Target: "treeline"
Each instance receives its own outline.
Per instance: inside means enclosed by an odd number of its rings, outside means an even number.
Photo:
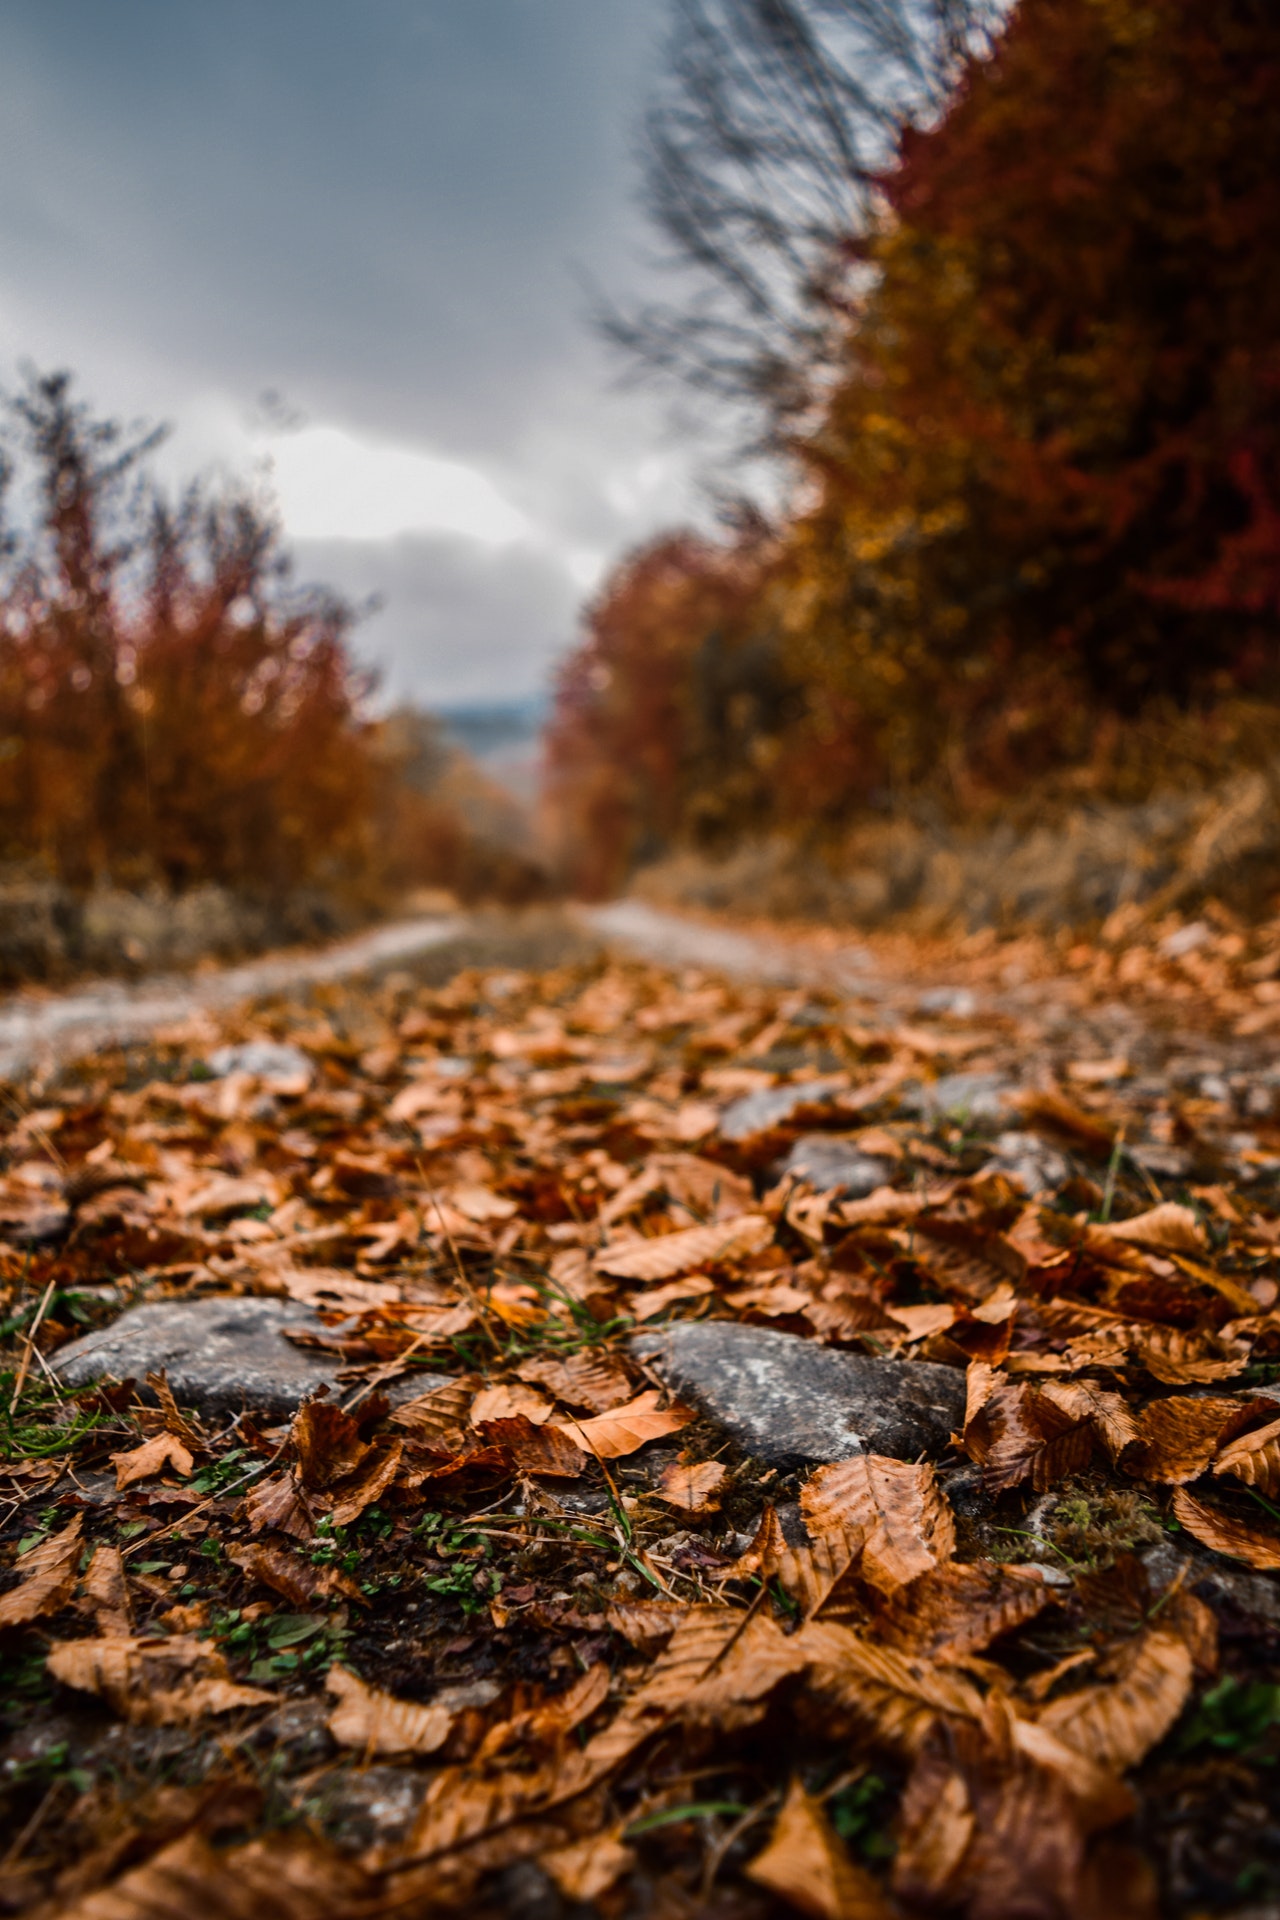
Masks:
[[[373,910],[413,886],[520,893],[539,884],[534,870],[507,842],[500,800],[464,769],[425,714],[369,715],[370,678],[356,669],[349,647],[353,610],[328,590],[295,587],[270,504],[247,490],[195,485],[175,501],[153,482],[147,464],[160,436],[94,417],[62,373],[32,376],[8,404],[0,621],[0,861],[77,889],[158,887],[174,893],[208,882],[264,900],[317,889],[348,909]]]
[[[933,49],[947,101],[915,117],[904,107],[874,169],[850,141],[846,231],[824,233],[785,335],[773,325],[765,437],[790,466],[790,508],[768,521],[747,515],[720,541],[675,533],[631,557],[606,585],[562,674],[548,746],[554,811],[571,878],[592,891],[614,886],[635,863],[676,844],[718,846],[746,831],[825,832],[919,796],[972,817],[1056,773],[1086,781],[1100,747],[1153,714],[1204,710],[1228,697],[1280,698],[1280,12],[1263,0],[1022,0],[1004,22]],[[845,88],[854,122],[866,32],[839,46],[818,32],[834,13],[863,30],[882,19],[871,0],[833,7],[785,0],[791,45]],[[658,330],[633,322],[627,343],[673,365],[682,337],[669,312]],[[660,126],[658,195],[694,178],[693,162]],[[714,380],[692,302],[682,372]],[[716,174],[703,167],[703,259],[714,253]],[[763,8],[725,1],[740,30],[762,34]],[[687,86],[672,123],[686,133],[698,110]],[[796,89],[772,134],[806,113]],[[724,125],[734,102],[723,92],[707,107]],[[764,387],[765,352],[740,363]],[[715,7],[699,0],[704,45]],[[788,218],[779,194],[774,238]]]

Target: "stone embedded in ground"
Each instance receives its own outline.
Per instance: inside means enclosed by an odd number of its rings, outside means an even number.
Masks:
[[[970,1123],[991,1123],[1000,1120],[1008,1111],[1016,1089],[1008,1079],[998,1073],[978,1072],[958,1072],[943,1076],[934,1082],[918,1085],[902,1103],[904,1108],[929,1121],[949,1119]]]
[[[796,1336],[729,1321],[678,1322],[662,1329],[632,1336],[632,1350],[651,1365],[666,1385],[717,1422],[750,1454],[778,1466],[842,1459],[867,1451],[910,1460],[924,1453],[936,1459],[964,1421],[965,1377],[962,1371],[924,1362],[906,1362],[845,1353]]]
[[[818,1133],[801,1135],[793,1144],[789,1153],[775,1168],[776,1175],[794,1174],[809,1181],[817,1192],[836,1192],[846,1198],[862,1198],[891,1181],[895,1169],[890,1161],[863,1153],[846,1136]]]
[[[1067,1159],[1033,1132],[1014,1130],[1000,1134],[995,1142],[995,1153],[981,1171],[1003,1173],[1033,1198],[1047,1191],[1054,1191],[1066,1181],[1070,1172]]]
[[[218,1047],[207,1059],[207,1068],[216,1077],[224,1077],[234,1073],[243,1073],[268,1081],[294,1081],[301,1079],[309,1083],[313,1076],[313,1066],[308,1056],[298,1048],[290,1044],[260,1041]]]
[[[743,1140],[785,1123],[799,1110],[808,1107],[825,1105],[846,1089],[847,1083],[842,1079],[819,1080],[792,1083],[746,1095],[727,1106],[721,1114],[718,1129],[720,1136],[727,1140]]]
[[[163,1370],[180,1404],[211,1415],[233,1414],[245,1408],[280,1417],[290,1415],[307,1395],[325,1385],[336,1396],[352,1389],[337,1378],[345,1363],[338,1356],[300,1347],[284,1336],[285,1327],[320,1330],[322,1323],[312,1309],[295,1302],[249,1296],[218,1296],[189,1301],[157,1301],[132,1308],[109,1326],[95,1331],[61,1348],[53,1365],[65,1385],[80,1388],[102,1378],[135,1379],[141,1388],[148,1372]],[[387,1390],[393,1401],[424,1389],[420,1374],[394,1382]]]

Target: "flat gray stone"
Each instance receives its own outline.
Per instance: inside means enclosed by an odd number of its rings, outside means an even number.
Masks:
[[[970,1123],[990,1123],[999,1121],[1007,1112],[1017,1088],[1001,1074],[975,1071],[949,1074],[918,1088],[912,1098],[903,1100],[903,1106],[927,1120],[952,1119]]]
[[[79,1388],[103,1377],[135,1379],[141,1388],[148,1372],[164,1370],[179,1403],[209,1414],[231,1415],[245,1408],[280,1417],[290,1415],[307,1395],[326,1385],[335,1396],[351,1390],[337,1378],[344,1363],[339,1357],[300,1347],[284,1337],[284,1327],[320,1328],[322,1323],[311,1309],[297,1302],[251,1296],[225,1296],[186,1301],[160,1301],[132,1307],[110,1326],[95,1331],[61,1348],[52,1364],[64,1384]],[[389,1393],[393,1400],[425,1389],[421,1374],[392,1383],[401,1393]]]
[[[925,1362],[908,1362],[849,1354],[794,1335],[727,1321],[678,1322],[660,1330],[631,1336],[632,1351],[651,1365],[670,1388],[719,1423],[752,1455],[779,1466],[842,1459],[867,1451],[906,1459],[925,1454],[937,1458],[964,1420],[965,1378],[961,1371]]]
[[[244,1073],[266,1080],[294,1081],[302,1078],[309,1082],[313,1076],[312,1062],[306,1054],[291,1044],[266,1041],[253,1041],[219,1047],[209,1057],[206,1064],[209,1071],[217,1078],[236,1073]]]
[[[847,1086],[844,1080],[819,1080],[791,1083],[746,1095],[728,1105],[721,1113],[718,1130],[725,1140],[742,1140],[784,1124],[799,1109],[829,1103]]]
[[[894,1169],[890,1161],[863,1153],[846,1137],[837,1134],[811,1133],[799,1137],[775,1170],[779,1176],[791,1173],[808,1180],[817,1192],[836,1192],[847,1198],[862,1198],[891,1181]]]

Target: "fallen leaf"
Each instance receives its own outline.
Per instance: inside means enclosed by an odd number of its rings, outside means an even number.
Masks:
[[[116,1471],[117,1492],[137,1481],[159,1473],[169,1465],[182,1477],[188,1477],[194,1468],[193,1456],[181,1439],[167,1431],[162,1431],[130,1450],[111,1454],[109,1458]]]
[[[523,1417],[536,1425],[545,1422],[552,1414],[553,1408],[545,1398],[524,1385],[503,1383],[483,1389],[476,1394],[471,1406],[469,1417],[472,1424],[478,1426],[485,1422],[505,1420]]]
[[[1112,1238],[1127,1242],[1152,1251],[1176,1251],[1194,1254],[1203,1251],[1205,1245],[1204,1234],[1192,1208],[1173,1202],[1164,1202],[1138,1215],[1122,1221],[1108,1223],[1104,1231]]]
[[[582,1352],[563,1358],[536,1359],[522,1363],[517,1370],[520,1378],[542,1385],[568,1406],[587,1409],[592,1412],[606,1412],[624,1403],[632,1393],[631,1379],[621,1361],[611,1354],[598,1355]]]
[[[693,1514],[711,1513],[719,1509],[717,1493],[727,1476],[727,1469],[721,1462],[710,1461],[699,1463],[674,1463],[661,1474],[661,1498],[668,1504]]]
[[[541,1854],[539,1862],[564,1897],[577,1903],[593,1903],[636,1865],[636,1856],[633,1850],[622,1843],[617,1829],[612,1829],[586,1840]]]
[[[54,1643],[46,1661],[49,1671],[65,1685],[105,1698],[122,1717],[138,1725],[184,1724],[202,1716],[273,1703],[276,1696],[257,1688],[235,1684],[229,1679],[225,1661],[215,1648],[203,1641],[176,1635],[163,1638],[114,1636]]]
[[[819,1920],[890,1920],[891,1909],[877,1882],[849,1854],[831,1826],[821,1802],[808,1794],[798,1779],[792,1785],[775,1824],[769,1843],[745,1868],[747,1877],[782,1898],[787,1904]]]
[[[279,1594],[297,1608],[306,1609],[325,1599],[340,1595],[362,1606],[368,1606],[368,1599],[357,1584],[338,1567],[314,1566],[309,1559],[281,1547],[255,1542],[245,1546],[228,1548],[228,1558],[248,1575]]]
[[[437,1751],[449,1736],[455,1716],[441,1705],[409,1703],[371,1687],[349,1670],[337,1664],[329,1669],[325,1683],[328,1691],[338,1702],[326,1722],[333,1739],[341,1746],[353,1747],[367,1756],[378,1754],[428,1754]]]
[[[395,1439],[368,1449],[356,1472],[329,1488],[329,1515],[334,1526],[347,1526],[378,1499],[393,1483],[399,1471],[405,1442]]]
[[[426,1441],[455,1432],[466,1425],[476,1390],[477,1375],[449,1382],[403,1403],[389,1414],[390,1422],[409,1431],[417,1441]]]
[[[315,1518],[305,1492],[294,1473],[287,1471],[260,1482],[251,1489],[244,1500],[244,1512],[252,1532],[257,1533],[268,1527],[287,1533],[301,1540],[310,1540],[315,1534]]]
[[[47,1537],[18,1560],[19,1584],[0,1597],[0,1628],[18,1626],[59,1611],[70,1599],[75,1586],[81,1547],[82,1514],[77,1514],[65,1529]]]
[[[376,1885],[350,1857],[296,1827],[229,1848],[213,1847],[197,1833],[190,1831],[103,1887],[58,1908],[59,1920],[188,1920],[189,1915],[211,1920],[324,1920],[369,1910]]]
[[[516,1471],[536,1475],[575,1478],[581,1475],[587,1466],[589,1456],[562,1426],[551,1424],[536,1425],[524,1415],[510,1418],[487,1420],[480,1430],[486,1443],[509,1450]]]
[[[811,1689],[843,1712],[854,1731],[893,1752],[911,1754],[919,1749],[939,1715],[978,1721],[983,1715],[983,1699],[969,1680],[956,1673],[875,1643],[845,1624],[818,1620],[803,1625],[792,1637],[790,1644],[806,1656]]]
[[[633,1319],[642,1322],[652,1318],[677,1302],[708,1296],[715,1293],[714,1284],[707,1276],[695,1273],[661,1286],[650,1288],[630,1296],[629,1306]]]
[[[1268,1496],[1280,1496],[1280,1417],[1265,1426],[1234,1439],[1223,1446],[1212,1468],[1214,1475],[1231,1475]]]
[[[118,1547],[102,1542],[95,1548],[84,1577],[84,1603],[95,1612],[100,1635],[120,1633],[128,1634],[131,1630],[129,1593],[122,1556]]]
[[[692,1411],[677,1404],[661,1410],[657,1407],[662,1394],[655,1388],[642,1393],[629,1403],[583,1422],[559,1420],[554,1425],[585,1452],[606,1459],[628,1455],[650,1441],[680,1430],[696,1417]]]
[[[876,1631],[887,1643],[945,1665],[962,1661],[987,1647],[995,1639],[1032,1619],[1054,1596],[1038,1569],[983,1562],[972,1564],[950,1562],[922,1575],[876,1611]]]
[[[718,1224],[699,1226],[649,1238],[616,1243],[595,1255],[596,1271],[616,1278],[652,1282],[666,1280],[707,1265],[760,1251],[773,1240],[773,1223],[761,1214],[744,1214]]]
[[[1176,1327],[1143,1326],[1130,1329],[1129,1346],[1132,1357],[1159,1381],[1168,1385],[1206,1384],[1238,1376],[1249,1363],[1249,1349],[1243,1342],[1231,1343],[1211,1335],[1185,1331]]]
[[[616,1600],[608,1609],[606,1615],[607,1624],[641,1652],[652,1653],[666,1643],[689,1611],[684,1602],[659,1599]]]
[[[1250,1403],[1237,1397],[1177,1395],[1151,1403],[1136,1417],[1134,1442],[1123,1455],[1124,1470],[1148,1481],[1177,1485],[1194,1479],[1207,1469],[1226,1437],[1238,1431],[1240,1419]]]
[[[929,1463],[913,1464],[875,1455],[864,1455],[818,1468],[801,1489],[800,1504],[809,1532],[816,1539],[854,1527],[864,1533],[860,1572],[870,1584],[890,1594],[947,1560],[954,1553],[955,1535],[952,1514]]]
[[[361,1436],[356,1421],[336,1404],[322,1398],[303,1403],[294,1417],[290,1432],[301,1484],[309,1490],[323,1489],[355,1471],[371,1450]]]
[[[1172,1505],[1174,1515],[1183,1527],[1202,1544],[1261,1571],[1280,1570],[1280,1535],[1251,1526],[1218,1509],[1199,1501],[1179,1487],[1174,1493]]]
[[[1050,1703],[1038,1716],[1038,1723],[1093,1763],[1121,1772],[1139,1762],[1176,1721],[1192,1689],[1192,1658],[1183,1638],[1157,1628],[1130,1642],[1117,1661],[1114,1677]]]

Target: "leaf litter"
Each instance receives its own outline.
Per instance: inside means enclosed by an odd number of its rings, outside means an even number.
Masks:
[[[9,1833],[0,1897],[10,1913],[338,1916],[457,1910],[566,1913],[1121,1915],[1209,1912],[1280,1893],[1280,1851],[1256,1839],[1280,1742],[1280,1509],[1280,1121],[1244,1006],[1245,941],[1225,961],[1175,1032],[1148,1010],[1116,1046],[1083,991],[1059,1020],[1036,1005],[958,1024],[941,1001],[911,1011],[598,959],[534,972],[477,968],[435,987],[407,975],[277,999],[13,1090],[3,1178],[15,1201],[0,1250],[6,1421],[0,1652],[6,1682],[0,1777]],[[741,1320],[860,1353],[948,1365],[966,1378],[964,1423],[933,1459],[855,1456],[786,1471],[749,1457],[632,1356],[630,1330],[688,1318]],[[247,1403],[233,1419],[188,1407],[163,1376],[61,1389],[57,1350],[137,1302],[251,1294],[311,1308],[291,1337],[333,1364],[337,1384],[282,1421]],[[797,1137],[817,1128],[885,1168],[884,1185],[858,1200],[779,1171]],[[284,1040],[313,1062],[287,1086],[205,1066],[215,1041]],[[939,1096],[957,1067],[1009,1086],[1008,1118],[978,1123]],[[791,1085],[753,1135],[729,1108]]]

